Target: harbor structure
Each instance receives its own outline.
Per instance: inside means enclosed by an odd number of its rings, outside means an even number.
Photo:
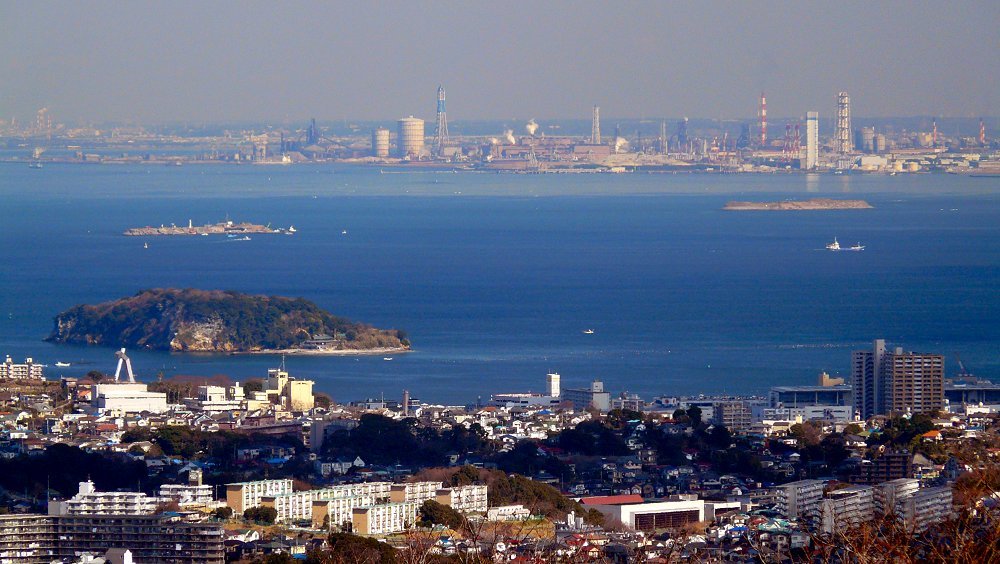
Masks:
[[[372,146],[373,156],[377,158],[386,158],[389,156],[390,146],[390,131],[386,128],[380,127],[372,131]]]
[[[818,122],[819,116],[818,112],[811,111],[806,114],[806,154],[803,168],[807,170],[812,170],[816,169],[818,165],[819,143],[819,127]]]
[[[425,139],[424,126],[424,120],[411,116],[399,119],[397,123],[398,129],[397,146],[400,158],[419,158],[424,150]]]

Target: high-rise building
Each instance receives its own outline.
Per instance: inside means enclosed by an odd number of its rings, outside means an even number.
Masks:
[[[882,389],[884,385],[880,374],[885,354],[885,340],[879,339],[874,341],[872,350],[853,351],[852,356],[852,376],[853,398],[855,409],[863,420],[875,415],[884,412],[884,404],[879,401],[883,396]]]
[[[944,357],[940,355],[905,352],[898,346],[891,354],[886,351],[884,340],[875,340],[871,351],[853,351],[852,356],[852,383],[855,408],[861,417],[866,419],[874,415],[912,413],[929,413],[944,409]]]
[[[801,518],[814,523],[821,518],[821,504],[825,482],[821,480],[814,480],[810,479],[793,482],[777,486],[774,489],[777,505],[776,509],[789,519]]]
[[[560,375],[557,373],[549,373],[546,378],[547,382],[547,386],[548,396],[556,398],[560,396]]]
[[[818,164],[819,135],[818,128],[818,112],[807,112],[806,121],[806,156],[804,168],[808,170],[816,169]]]
[[[895,352],[887,357],[887,371],[889,386],[887,390],[886,414],[921,413],[933,413],[943,409],[944,355],[922,354],[908,352],[904,353],[900,347]]]
[[[850,153],[853,150],[851,136],[851,121],[850,98],[847,92],[838,92],[837,112],[836,135],[835,143],[837,152],[842,155]]]

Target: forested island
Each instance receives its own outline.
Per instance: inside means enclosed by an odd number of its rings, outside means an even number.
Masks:
[[[133,296],[93,305],[78,305],[56,316],[53,330],[46,340],[50,342],[133,347],[169,351],[251,353],[280,352],[326,354],[357,354],[408,351],[410,343],[402,331],[380,329],[333,315],[306,299],[274,296],[250,295],[229,291],[168,288],[143,290]]]

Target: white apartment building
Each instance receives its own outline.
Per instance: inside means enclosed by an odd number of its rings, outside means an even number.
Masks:
[[[417,520],[417,515],[421,502],[410,501],[404,502],[383,504],[360,508],[353,508],[352,513],[352,521],[355,534],[368,536],[389,534],[401,532],[412,526]]]
[[[435,499],[438,490],[444,485],[440,482],[410,482],[401,484],[392,484],[390,492],[390,501],[396,503],[416,501],[421,502],[431,499]]]
[[[486,485],[469,485],[460,487],[446,488],[441,488],[437,490],[434,498],[437,502],[451,507],[461,513],[482,513],[486,512],[488,505],[488,489]]]
[[[326,488],[285,493],[273,496],[263,496],[260,501],[260,506],[273,507],[277,512],[275,522],[282,523],[313,519],[313,503],[317,501],[364,496],[370,496],[382,503],[390,498],[390,490],[394,485],[389,482],[363,482],[365,483],[339,485]]]
[[[954,515],[952,487],[948,486],[920,488],[918,479],[902,478],[885,482],[874,486],[875,496],[875,511],[881,514],[894,513],[909,531],[916,533],[924,532],[931,525],[950,519]]]
[[[867,486],[854,486],[830,492],[821,503],[821,532],[829,535],[849,529],[874,519],[874,488]]]
[[[919,480],[912,478],[900,478],[881,483],[874,486],[874,503],[875,511],[880,514],[895,513],[906,499],[915,494],[919,489]]]
[[[170,499],[149,496],[140,492],[97,492],[92,481],[79,482],[79,491],[75,496],[67,500],[49,502],[48,515],[71,515],[75,516],[96,515],[150,515],[156,513],[157,507]]]
[[[812,521],[818,520],[820,516],[820,503],[823,497],[824,481],[820,480],[802,480],[781,485],[774,488],[778,511],[791,519],[799,517]]]
[[[516,521],[525,520],[530,517],[530,511],[522,505],[506,505],[489,508],[485,517],[490,521]]]
[[[160,487],[158,494],[162,498],[166,498],[177,502],[180,506],[195,505],[207,505],[214,502],[212,486],[208,485],[174,484],[165,484]]]
[[[240,515],[247,509],[261,505],[261,499],[266,496],[270,497],[293,492],[292,479],[276,479],[226,484],[226,503],[235,513]]]
[[[237,382],[228,388],[220,386],[208,385],[197,387],[197,398],[186,398],[182,400],[185,406],[193,410],[209,413],[218,413],[243,409],[245,405],[245,398],[242,386]]]
[[[932,525],[948,520],[954,516],[953,499],[953,492],[950,485],[930,488],[922,488],[905,500],[903,504],[897,508],[897,515],[904,523],[907,529],[916,533],[921,533],[925,531]]]
[[[0,379],[44,379],[43,370],[43,366],[38,364],[34,363],[33,358],[27,358],[23,364],[15,364],[10,356],[7,355],[4,364],[0,364]]]
[[[353,525],[353,509],[373,506],[385,501],[386,497],[368,494],[340,498],[316,500],[312,502],[312,524],[313,528],[331,529],[335,527],[342,526],[346,523]]]

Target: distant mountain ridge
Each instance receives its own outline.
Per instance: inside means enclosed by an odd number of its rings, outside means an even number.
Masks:
[[[143,290],[133,296],[93,305],[78,305],[57,315],[52,333],[45,339],[50,342],[133,347],[170,351],[210,352],[250,352],[268,350],[299,349],[302,343],[316,335],[327,335],[334,338],[336,349],[362,352],[369,349],[406,349],[410,344],[401,331],[380,329],[332,315],[306,299],[246,294],[230,291],[167,288]]]

